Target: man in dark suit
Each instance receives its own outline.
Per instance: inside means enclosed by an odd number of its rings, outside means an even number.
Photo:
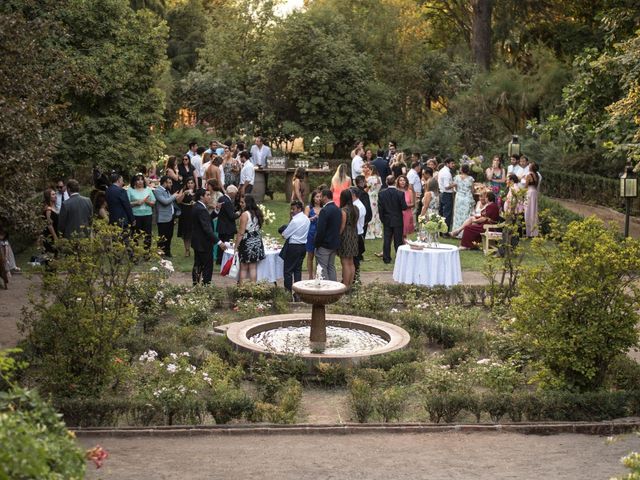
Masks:
[[[65,238],[70,238],[74,235],[86,237],[90,234],[90,226],[92,221],[93,209],[91,202],[88,198],[84,197],[79,194],[79,184],[76,180],[70,179],[67,183],[67,190],[69,194],[69,198],[63,202],[60,211],[58,223],[58,229],[60,234]]]
[[[390,174],[386,179],[387,188],[380,191],[378,204],[380,217],[384,228],[383,233],[383,261],[387,264],[391,262],[391,257],[390,250],[392,237],[396,252],[403,242],[403,217],[402,212],[408,208],[405,200],[404,193],[398,190],[394,184],[394,177]]]
[[[213,216],[218,218],[217,228],[217,232],[220,240],[224,242],[230,242],[234,237],[237,231],[236,221],[240,214],[235,210],[235,200],[238,190],[234,185],[229,185],[226,190],[226,193],[218,201],[218,212]],[[222,251],[218,249],[218,255],[216,262],[220,265],[222,257]]]
[[[335,259],[338,247],[340,246],[340,228],[342,220],[342,215],[341,210],[337,207],[333,201],[333,195],[330,189],[324,189],[321,194],[321,202],[323,206],[318,216],[316,232],[314,241],[315,247],[315,256],[319,265],[321,266],[324,277],[329,280],[337,281],[337,276],[335,268]]]
[[[209,209],[211,201],[211,193],[201,188],[196,190],[195,197],[196,202],[193,208],[192,240],[191,245],[194,251],[194,263],[192,271],[192,276],[193,286],[201,282],[206,285],[211,283],[213,268],[213,249],[216,243],[221,250],[226,250],[225,245],[217,236],[213,230]]]
[[[391,174],[391,171],[388,162],[383,158],[384,152],[381,148],[377,152],[377,157],[372,162],[372,164],[375,168],[382,182],[381,188],[384,189],[386,188],[386,180],[387,176]]]
[[[122,175],[113,172],[110,179],[112,184],[107,188],[106,194],[106,198],[109,215],[109,223],[120,225],[123,229],[133,225],[134,221],[134,217],[131,205],[126,192],[123,187],[124,184]]]

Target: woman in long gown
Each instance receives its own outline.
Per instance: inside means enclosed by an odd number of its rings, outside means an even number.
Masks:
[[[415,232],[415,225],[413,215],[413,207],[415,203],[415,195],[413,189],[410,185],[406,176],[401,174],[396,181],[396,187],[404,194],[406,203],[408,208],[402,212],[403,220],[403,240],[406,241],[407,234],[408,235]]]
[[[538,167],[536,163],[532,162],[529,165],[529,173],[525,178],[525,184],[527,188],[527,192],[524,215],[525,219],[526,233],[527,237],[531,238],[538,236],[538,188],[539,182]]]
[[[469,174],[470,170],[468,165],[466,164],[461,166],[461,173],[455,176],[453,180],[456,193],[454,205],[454,212],[453,216],[452,231],[456,231],[460,229],[465,221],[470,217],[473,212],[476,203],[473,197],[473,187],[474,179]]]
[[[484,225],[497,223],[499,219],[500,210],[498,206],[495,202],[495,195],[493,191],[486,192],[487,200],[487,204],[482,211],[480,217],[472,221],[473,222],[464,228],[460,248],[462,250],[476,248],[481,239],[481,235],[484,231]]]
[[[382,182],[379,175],[374,165],[366,164],[365,172],[368,167],[370,173],[366,180],[372,213],[372,218],[368,225],[366,235],[366,239],[382,238],[382,225],[379,213],[378,204],[379,191],[381,190]]]

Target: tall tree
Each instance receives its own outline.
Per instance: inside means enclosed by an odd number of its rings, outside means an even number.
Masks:
[[[64,31],[64,26],[51,20],[23,13],[20,9],[13,10],[6,5],[0,8],[0,105],[2,111],[0,118],[0,192],[0,224],[14,233],[31,234],[38,229],[38,212],[28,200],[32,197],[34,187],[41,187],[62,129],[68,126],[67,117],[67,103],[64,99],[64,94],[70,87],[78,85],[81,74],[66,55],[60,41]]]
[[[474,61],[486,71],[490,69],[492,46],[492,28],[491,24],[492,18],[493,0],[472,0],[472,29],[471,44]]]

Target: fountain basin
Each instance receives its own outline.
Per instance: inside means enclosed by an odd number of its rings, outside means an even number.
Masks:
[[[325,305],[337,302],[343,295],[347,289],[345,285],[339,282],[324,280],[319,281],[313,280],[295,282],[292,286],[293,291],[298,295],[303,302],[315,305]]]
[[[388,323],[368,318],[347,315],[327,314],[326,319],[327,326],[364,331],[381,337],[386,343],[368,350],[345,353],[296,353],[297,356],[305,360],[310,368],[319,363],[337,363],[347,366],[356,364],[373,356],[382,354],[405,348],[408,344],[410,339],[409,335],[404,329]],[[264,345],[259,345],[249,339],[263,332],[280,328],[310,326],[309,313],[301,314],[294,314],[276,315],[250,319],[242,322],[231,324],[227,330],[227,337],[239,350],[258,355],[286,355],[292,353],[287,351],[276,351]]]

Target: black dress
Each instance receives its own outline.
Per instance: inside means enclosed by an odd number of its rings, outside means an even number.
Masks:
[[[179,217],[178,228],[178,237],[185,239],[191,239],[193,227],[193,209],[195,204],[193,195],[189,194],[185,194],[183,201],[180,205],[181,213]]]
[[[55,253],[54,239],[47,225],[43,230],[42,234],[43,238],[43,246],[46,252],[51,253]],[[58,230],[58,220],[59,216],[58,213],[51,209],[50,214],[50,218],[52,226],[55,232],[59,231]],[[48,223],[45,212],[44,217],[46,222]]]
[[[338,256],[343,257],[354,257],[359,254],[359,250],[357,228],[357,224],[359,213],[355,207],[348,208],[344,206],[341,210],[347,214],[345,227],[340,237],[340,245],[337,252]]]
[[[193,173],[195,169],[190,162],[187,168],[181,162],[178,167],[178,174],[183,180],[173,183],[173,188],[171,189],[171,193],[174,193],[179,190],[185,186],[188,179],[193,177]],[[196,188],[198,187],[196,184]]]

